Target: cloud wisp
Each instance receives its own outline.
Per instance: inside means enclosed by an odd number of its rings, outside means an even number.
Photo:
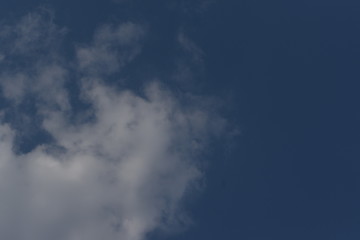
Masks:
[[[172,92],[159,82],[150,82],[144,87],[142,97],[128,89],[116,89],[105,84],[104,78],[121,70],[141,52],[141,42],[146,32],[142,26],[130,22],[117,25],[105,25],[96,32],[92,42],[76,46],[76,60],[65,62],[66,57],[60,54],[58,45],[66,31],[53,23],[41,13],[31,13],[15,24],[5,26],[0,34],[4,47],[0,48],[0,83],[3,99],[7,102],[1,111],[0,138],[0,238],[20,240],[77,240],[81,239],[94,240],[102,239],[145,240],[148,233],[157,229],[166,229],[186,222],[182,209],[182,200],[203,175],[196,157],[213,131],[214,125],[222,122],[207,111],[193,105],[187,106],[180,103]],[[29,152],[16,152],[18,148],[16,138],[33,129],[45,132],[51,137],[51,141],[38,143]],[[67,85],[71,81],[76,81],[79,87],[79,99],[90,107],[76,114],[70,100],[71,94]],[[15,124],[9,114],[20,120]],[[72,115],[81,120],[73,121]]]

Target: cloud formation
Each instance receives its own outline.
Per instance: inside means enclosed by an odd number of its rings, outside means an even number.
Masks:
[[[120,70],[127,63],[134,59],[141,49],[140,41],[145,34],[145,30],[140,26],[131,22],[127,22],[116,26],[112,25],[105,25],[98,29],[95,34],[93,42],[88,46],[78,47],[76,52],[80,69],[92,74],[98,73],[109,74]]]
[[[190,106],[182,104],[172,92],[159,82],[149,82],[144,88],[141,96],[128,89],[117,89],[104,84],[104,78],[121,70],[141,52],[141,42],[146,32],[142,26],[129,22],[116,25],[105,25],[97,30],[92,42],[75,46],[76,59],[68,65],[58,50],[58,43],[65,32],[42,13],[31,13],[12,25],[6,25],[0,35],[4,44],[0,49],[1,57],[0,66],[1,70],[0,81],[2,96],[8,102],[1,112],[0,137],[0,239],[29,240],[96,240],[100,239],[143,240],[149,232],[185,223],[181,201],[202,176],[197,157],[210,135],[221,130],[223,120],[200,108],[195,103]],[[33,122],[37,122],[36,131],[45,131],[53,140],[39,144],[28,152],[18,153],[16,138],[29,128],[34,128]],[[75,80],[79,87],[79,100],[89,107],[77,113],[70,100],[71,92],[68,85]],[[21,119],[31,119],[14,125],[13,118],[5,117],[10,113]],[[31,105],[30,110],[23,110],[26,103]],[[185,40],[184,45],[190,46]]]

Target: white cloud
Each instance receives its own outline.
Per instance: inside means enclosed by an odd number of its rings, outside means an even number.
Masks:
[[[91,44],[76,48],[78,65],[72,67],[75,76],[84,76],[79,81],[81,98],[91,106],[90,111],[93,117],[90,121],[76,122],[70,120],[68,114],[71,110],[68,91],[65,85],[70,71],[56,53],[56,47],[50,48],[51,56],[37,55],[38,61],[18,69],[10,68],[0,77],[3,96],[15,102],[15,107],[30,95],[36,96],[36,114],[23,113],[31,117],[42,118],[42,128],[52,136],[54,142],[39,145],[30,152],[22,154],[15,153],[16,146],[14,142],[18,129],[2,121],[0,125],[0,239],[31,240],[94,240],[103,239],[142,240],[146,238],[146,234],[156,229],[164,229],[183,223],[182,200],[194,184],[202,178],[202,172],[196,157],[210,135],[221,128],[223,122],[210,114],[207,110],[198,108],[196,103],[186,106],[180,103],[172,92],[159,83],[153,82],[145,86],[143,98],[128,89],[118,90],[105,85],[101,79],[110,72],[119,71],[138,54],[141,48],[140,41],[145,33],[142,27],[132,23],[125,23],[117,26],[107,25],[98,30]],[[26,17],[17,24],[30,24],[32,31],[23,31],[14,39],[17,58],[26,57],[29,53],[20,47],[24,42],[36,45],[43,40],[38,37],[46,34],[50,40],[54,31],[38,27],[50,25],[41,18]]]

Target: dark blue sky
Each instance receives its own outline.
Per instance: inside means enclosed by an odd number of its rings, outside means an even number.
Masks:
[[[4,19],[15,18],[40,6],[45,6],[54,10],[56,23],[69,29],[67,37],[72,42],[81,42],[91,37],[95,28],[107,21],[132,21],[146,25],[150,30],[141,56],[123,74],[132,76],[134,81],[128,84],[135,90],[140,87],[145,76],[149,78],[158,77],[172,88],[182,92],[190,92],[222,99],[221,114],[242,133],[228,140],[215,142],[204,158],[209,162],[206,175],[206,187],[202,194],[189,200],[188,211],[194,219],[194,224],[188,231],[172,236],[152,234],[150,239],[198,240],[204,239],[279,240],[310,240],[329,239],[354,240],[360,238],[360,93],[360,13],[360,2],[347,0],[343,1],[307,0],[301,1],[229,0],[225,1],[177,0],[157,0],[151,1],[129,0],[119,4],[108,1],[32,1],[3,2],[0,12]],[[174,41],[179,31],[183,31],[203,51],[203,62],[200,67],[194,67],[194,77],[183,84],[163,76],[169,76],[176,66],[172,59],[180,54]],[[69,46],[63,50],[72,54]],[[185,62],[189,56],[182,56]]]

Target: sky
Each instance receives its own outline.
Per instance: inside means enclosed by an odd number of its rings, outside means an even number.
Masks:
[[[301,1],[229,0],[119,0],[89,1],[19,0],[2,2],[0,10],[0,239],[25,240],[197,240],[208,239],[271,240],[354,240],[360,238],[360,93],[359,71],[360,57],[360,2],[352,0],[305,0]]]

